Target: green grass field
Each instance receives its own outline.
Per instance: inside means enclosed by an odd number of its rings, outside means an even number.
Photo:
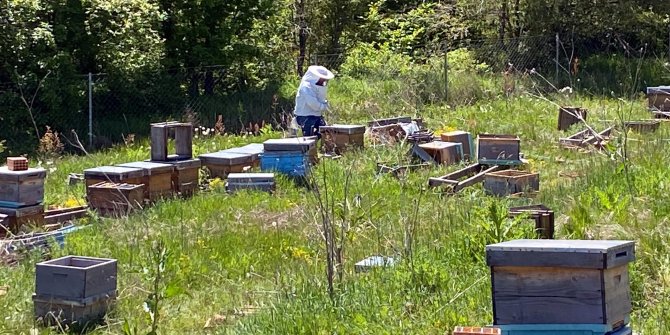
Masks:
[[[55,251],[53,257],[71,254],[119,259],[118,302],[107,323],[95,330],[94,334],[147,334],[155,323],[158,334],[445,334],[457,325],[488,325],[492,320],[489,270],[485,263],[484,245],[510,239],[533,236],[531,221],[506,219],[506,206],[543,203],[556,211],[557,239],[636,239],[637,259],[630,267],[634,307],[632,322],[634,330],[649,334],[670,334],[670,236],[669,127],[663,124],[658,132],[645,135],[616,133],[607,150],[600,153],[565,150],[556,143],[565,134],[556,130],[558,103],[589,108],[588,123],[598,131],[627,119],[648,118],[645,101],[587,97],[537,96],[521,91],[509,99],[493,92],[495,84],[483,85],[476,101],[456,108],[415,99],[400,82],[368,82],[346,79],[334,82],[330,93],[336,110],[328,117],[331,123],[354,123],[389,116],[422,116],[430,129],[456,128],[474,133],[518,134],[530,169],[540,173],[541,189],[535,199],[489,197],[478,184],[450,197],[428,187],[427,178],[444,174],[464,165],[419,170],[400,180],[376,173],[376,162],[406,162],[409,145],[374,146],[367,142],[365,150],[349,153],[337,160],[324,159],[313,169],[320,196],[280,177],[275,195],[250,192],[227,195],[219,182],[189,200],[168,200],[124,219],[87,218],[88,227],[70,235],[64,249]],[[33,318],[34,266],[39,257],[33,255],[14,267],[0,267],[0,287],[6,287],[6,294],[0,296],[0,334],[48,334],[57,330],[36,327]],[[46,186],[46,201],[48,205],[83,204],[84,186],[67,186],[67,174],[95,166],[134,161],[149,158],[148,142],[140,142],[83,157],[66,157],[41,163],[50,169]],[[326,278],[326,256],[319,199],[323,200],[344,243],[342,276],[335,278],[334,294],[330,297]],[[277,131],[258,137],[219,136],[195,139],[195,154],[210,152],[283,135]],[[373,254],[401,257],[401,262],[392,269],[361,274],[354,273],[354,263]],[[154,292],[160,296],[157,308],[145,308],[145,300]],[[155,280],[160,267],[161,279]]]

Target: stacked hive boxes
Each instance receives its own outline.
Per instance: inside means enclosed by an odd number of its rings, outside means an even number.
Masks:
[[[67,256],[60,258],[43,262],[36,264],[35,294],[33,296],[35,315],[38,319],[47,324],[64,324],[76,328],[85,328],[101,320],[107,312],[108,308],[115,302],[117,293],[117,261],[113,259],[108,259],[74,256]]]
[[[144,185],[142,184],[145,173],[142,168],[125,167],[115,166],[103,166],[84,170],[84,176],[86,184],[86,191],[87,201],[90,207],[104,214],[125,214],[136,208],[141,208],[144,197]]]
[[[627,264],[635,259],[633,241],[542,240],[515,240],[486,246],[487,263],[491,269],[494,326],[502,329],[502,335],[606,335],[624,335],[632,333],[628,325],[632,308]]]
[[[268,140],[263,143],[264,147],[264,151],[261,157],[261,170],[266,171],[276,171],[294,177],[306,177],[309,173],[310,163],[316,162],[316,137],[300,137],[296,138],[274,139]]]
[[[343,125],[335,124],[335,125],[319,127],[319,131],[322,135],[324,148],[326,152],[340,154],[344,153],[346,150],[356,148],[364,148],[364,140],[365,126],[361,125]]]
[[[171,122],[164,122],[160,123],[151,124],[151,158],[150,162],[169,164],[173,166],[172,180],[173,192],[186,196],[192,195],[197,191],[199,182],[199,170],[202,164],[200,160],[192,157],[193,126],[189,123]],[[176,153],[172,155],[168,155],[168,140],[170,131],[174,131],[175,145]]]
[[[0,167],[0,214],[1,216],[0,223],[4,228],[0,227],[0,236],[5,235],[9,231],[15,233],[24,225],[34,224],[39,225],[44,222],[44,207],[43,203],[44,195],[44,182],[46,175],[46,170],[39,168],[28,168],[27,161],[23,158],[10,158],[8,161],[8,166]]]

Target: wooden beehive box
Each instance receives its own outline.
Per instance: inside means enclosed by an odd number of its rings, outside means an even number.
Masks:
[[[253,154],[243,153],[237,153],[222,151],[219,152],[209,153],[200,155],[199,158],[204,166],[210,171],[210,177],[226,178],[231,173],[242,173],[246,167],[253,167]]]
[[[180,160],[187,160],[192,158],[192,150],[193,128],[192,124],[188,123],[172,122],[163,122],[151,124],[151,161],[157,161]],[[175,155],[168,155],[168,143],[169,133],[172,129],[174,131],[175,145]]]
[[[60,258],[43,262],[36,264],[35,277],[35,293],[33,297],[35,312],[35,316],[48,324],[57,322],[70,325],[77,322],[81,327],[86,323],[101,319],[106,313],[108,308],[115,300],[117,287],[117,261],[113,259],[108,259],[77,256],[66,256]]]
[[[463,160],[470,160],[474,155],[474,147],[471,134],[469,132],[461,131],[450,131],[452,132],[441,133],[440,137],[442,141],[447,142],[461,143],[463,151]]]
[[[438,141],[435,141],[427,143],[417,145],[422,149],[429,155],[438,163],[446,165],[450,165],[462,161],[463,151],[461,143],[446,142]]]
[[[187,160],[169,162],[174,168],[172,179],[173,191],[184,196],[191,196],[197,191],[199,184],[199,171],[202,165],[201,159],[196,158]]]
[[[559,107],[558,120],[558,130],[563,131],[568,130],[571,126],[580,122],[580,116],[584,121],[587,118],[588,110],[580,107],[564,106]]]
[[[488,173],[485,175],[484,182],[484,189],[490,194],[498,196],[504,196],[518,193],[539,191],[539,174],[516,170],[503,170]]]
[[[24,171],[28,169],[28,160],[24,157],[8,157],[6,160],[8,170],[13,171]]]
[[[515,135],[481,134],[478,137],[477,157],[480,164],[491,165],[517,165],[521,164],[520,147],[520,138]]]
[[[299,137],[295,138],[273,139],[268,140],[263,143],[264,148],[264,152],[282,152],[280,151],[300,152],[307,153],[311,163],[317,163],[317,152],[316,145],[317,139],[316,135],[311,137]]]
[[[42,262],[36,264],[36,278],[35,293],[40,296],[58,298],[72,300],[78,300],[93,297],[102,294],[107,294],[116,290],[117,286],[117,261],[113,259],[108,259],[77,256],[64,256],[64,257]]]
[[[96,184],[103,182],[105,182],[135,184],[143,184],[143,180],[145,173],[144,169],[135,167],[107,166],[99,166],[101,167],[92,168],[84,170],[84,176],[87,187]]]
[[[267,172],[278,172],[293,177],[305,177],[309,175],[310,169],[309,157],[307,153],[296,151],[266,151],[261,156],[260,166],[262,171]]]
[[[364,140],[365,126],[361,125],[342,125],[336,124],[334,125],[318,127],[322,136],[324,148],[326,152],[334,152],[337,154],[341,154],[350,148],[364,148]]]
[[[41,168],[32,168],[22,171],[11,171],[6,167],[0,167],[0,207],[16,208],[25,206],[29,206],[42,203],[44,196],[44,182],[46,175],[46,170]]]
[[[648,105],[650,110],[655,111],[666,112],[670,112],[670,86],[660,86],[658,87],[648,87],[647,89]]]
[[[655,132],[660,127],[661,121],[659,120],[640,120],[636,121],[630,121],[624,122],[624,127],[639,133],[644,133]]]
[[[134,184],[107,182],[101,182],[87,187],[87,200],[90,208],[97,210],[102,214],[119,215],[124,215],[137,208],[141,208],[144,202],[144,184]]]
[[[0,207],[0,215],[5,216],[4,220],[0,220],[6,228],[13,233],[18,233],[23,226],[40,226],[45,223],[44,216],[45,209],[43,204],[39,204],[35,205],[16,208],[10,208]],[[6,230],[0,227],[0,236],[6,235]]]
[[[142,181],[144,188],[145,198],[152,202],[164,198],[171,196],[173,194],[172,183],[172,176],[174,169],[173,165],[162,163],[138,161],[129,163],[119,164],[120,167],[139,168],[145,172]]]
[[[588,324],[597,325],[605,325],[610,329],[616,329],[626,325],[632,309],[627,265],[635,259],[634,241],[572,240],[514,240],[486,246],[486,257],[491,273],[494,325]]]
[[[269,192],[274,191],[275,187],[274,173],[230,173],[227,178],[226,189],[231,192],[244,189],[255,190],[259,190]]]

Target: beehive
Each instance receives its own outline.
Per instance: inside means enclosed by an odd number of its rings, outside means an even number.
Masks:
[[[517,165],[521,164],[520,147],[520,140],[518,136],[512,135],[484,134],[480,134],[478,137],[477,157],[480,164],[493,165]]]
[[[3,225],[13,233],[21,231],[23,226],[40,226],[44,224],[44,214],[45,210],[43,204],[39,204],[35,205],[27,206],[16,208],[10,208],[0,207],[0,214],[6,217],[0,221]],[[5,229],[0,228],[0,236],[7,235]]]
[[[260,166],[262,171],[267,172],[278,172],[293,177],[308,177],[310,170],[310,165],[308,153],[297,151],[266,151],[261,156],[261,161]]]
[[[298,152],[307,153],[311,163],[317,163],[317,152],[316,145],[317,139],[314,135],[313,137],[299,137],[295,138],[273,139],[268,140],[263,143],[264,149],[264,153],[273,152]]]
[[[105,215],[125,215],[134,209],[142,208],[144,201],[144,184],[132,184],[108,182],[101,182],[87,187],[87,200],[89,207],[96,210]]]
[[[199,158],[204,166],[210,171],[210,177],[226,178],[231,173],[240,173],[244,171],[245,167],[252,167],[254,154],[244,153],[237,153],[226,151],[219,151],[221,152],[209,153],[200,155]]]
[[[471,134],[469,132],[461,131],[452,131],[450,132],[442,133],[440,136],[441,140],[445,142],[450,142],[461,143],[463,151],[463,160],[470,160],[474,155],[474,147]]]
[[[505,170],[486,173],[484,180],[484,189],[490,194],[498,196],[503,196],[525,192],[534,192],[539,190],[539,174],[524,171],[514,170]]]
[[[60,258],[43,262],[36,264],[35,279],[35,293],[33,297],[35,316],[48,324],[60,323],[69,325],[76,324],[83,326],[90,322],[99,321],[106,313],[108,308],[116,300],[117,280],[117,260],[76,256],[66,256]]]
[[[487,263],[491,270],[494,325],[504,325],[581,324],[583,329],[590,325],[601,325],[603,329],[615,330],[627,325],[632,308],[627,264],[635,259],[634,241],[572,240],[514,240],[486,246]]]
[[[440,141],[435,141],[427,143],[417,145],[422,149],[429,155],[438,163],[448,165],[457,163],[461,161],[463,156],[463,151],[461,143],[446,142]]]
[[[151,201],[155,201],[159,199],[171,196],[173,192],[172,187],[172,174],[174,170],[173,165],[162,163],[138,161],[129,163],[119,164],[120,167],[139,168],[145,172],[142,181],[144,188],[144,194],[145,198]]]
[[[222,152],[225,152],[247,154],[251,155],[252,159],[252,167],[258,167],[260,163],[260,156],[264,151],[264,145],[261,143],[252,143],[244,146],[222,150]]]
[[[226,189],[231,192],[244,189],[253,190],[260,190],[270,192],[275,189],[275,181],[273,173],[230,173],[227,178]]]
[[[579,107],[562,106],[564,107],[559,107],[558,128],[559,131],[563,131],[568,130],[571,126],[580,122],[580,117],[584,120],[586,120],[588,112],[586,109]]]
[[[15,208],[26,206],[30,206],[43,203],[44,194],[44,181],[46,177],[46,170],[41,168],[32,168],[22,171],[11,171],[6,167],[0,167],[0,207]]]
[[[186,160],[168,162],[174,167],[172,178],[173,191],[184,196],[191,196],[197,191],[199,184],[199,173],[202,163],[199,158]]]
[[[104,182],[136,184],[143,184],[143,178],[145,173],[142,168],[132,167],[110,166],[99,166],[101,167],[92,168],[84,170],[84,176],[87,187],[96,184]]]
[[[650,110],[655,111],[666,112],[670,112],[670,86],[660,86],[658,87],[648,87],[647,89],[648,105]]]
[[[359,125],[342,125],[336,124],[334,125],[320,127],[319,131],[322,135],[324,148],[326,152],[333,152],[337,154],[341,154],[351,148],[364,148],[364,140],[365,126]]]

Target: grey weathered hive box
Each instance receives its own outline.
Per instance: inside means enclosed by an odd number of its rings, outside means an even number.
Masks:
[[[221,151],[217,152],[204,154],[198,156],[202,163],[202,164],[206,166],[211,165],[236,165],[248,163],[251,163],[253,159],[253,154],[240,153]]]
[[[324,126],[319,128],[320,132],[322,130],[326,130],[331,131],[335,133],[350,134],[360,134],[365,133],[366,129],[364,125],[348,125],[338,124],[334,124],[332,125]]]
[[[632,308],[627,265],[635,259],[634,241],[550,240],[515,240],[486,246],[487,263],[491,268],[494,325],[527,324],[604,324],[615,329],[628,323]]]
[[[222,150],[222,152],[239,153],[244,154],[248,154],[252,155],[252,161],[259,161],[259,155],[264,152],[264,145],[261,143],[253,143],[240,147],[233,148]]]
[[[234,191],[242,189],[251,189],[267,191],[272,191],[275,187],[274,173],[232,173],[228,175],[226,186],[228,191]]]
[[[37,296],[79,301],[104,294],[108,294],[116,291],[117,285],[117,261],[113,259],[109,259],[75,256],[66,256],[60,258],[39,263],[36,264],[36,283],[35,292]]]
[[[174,169],[172,165],[165,163],[151,162],[139,161],[137,162],[133,162],[120,164],[116,165],[120,167],[134,168],[138,168],[144,170],[145,175],[149,176],[157,174],[166,173],[172,173]]]
[[[42,203],[44,196],[44,180],[46,176],[46,170],[42,168],[31,168],[21,171],[12,171],[5,167],[0,167],[0,203],[5,207],[11,207],[13,208],[38,204]]]
[[[670,86],[659,86],[657,87],[647,87],[648,107],[652,110],[657,110],[663,112],[670,112]]]

